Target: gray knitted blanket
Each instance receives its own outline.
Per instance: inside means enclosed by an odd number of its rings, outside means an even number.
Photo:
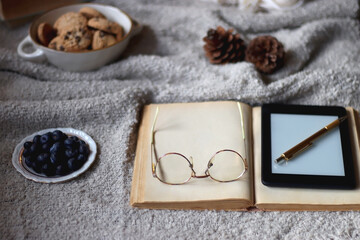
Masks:
[[[17,45],[27,34],[28,25],[15,29],[7,29],[3,23],[0,27],[0,234],[2,239],[360,239],[360,213],[355,211],[337,212],[253,212],[146,210],[134,209],[129,204],[129,200],[137,133],[142,107],[146,104],[156,102],[183,102],[236,99],[254,105],[271,102],[351,106],[360,110],[360,25],[358,19],[359,4],[357,0],[319,0],[307,1],[300,8],[286,12],[258,13],[243,12],[234,7],[223,6],[210,2],[186,0],[162,0],[146,1],[106,0],[100,2],[116,6],[124,10],[144,25],[143,31],[133,39],[120,60],[93,72],[81,73],[66,72],[46,63],[42,64],[28,62],[20,58],[16,52]],[[96,141],[99,151],[94,165],[80,177],[65,183],[55,184],[40,184],[26,179],[12,167],[11,156],[14,148],[24,137],[42,129],[54,127],[70,127],[85,131]],[[245,62],[223,65],[211,65],[204,55],[202,39],[208,30],[219,25],[228,28],[232,27],[247,39],[251,39],[258,35],[271,34],[282,42],[287,52],[285,66],[274,74],[266,76],[257,72],[252,64]]]

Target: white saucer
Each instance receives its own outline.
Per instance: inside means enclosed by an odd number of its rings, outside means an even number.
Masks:
[[[12,162],[17,171],[21,173],[25,177],[36,182],[47,183],[57,183],[67,181],[74,178],[78,176],[87,170],[91,165],[94,162],[97,150],[96,142],[88,135],[82,131],[70,128],[52,128],[50,129],[45,129],[32,134],[26,137],[16,146],[12,156]],[[22,151],[24,143],[28,141],[32,141],[35,135],[41,135],[50,132],[54,131],[59,130],[68,135],[76,136],[87,143],[90,149],[90,153],[87,160],[83,166],[79,169],[64,176],[59,176],[47,177],[46,175],[42,174],[35,173],[32,169],[28,168],[25,163],[21,160],[20,155]]]

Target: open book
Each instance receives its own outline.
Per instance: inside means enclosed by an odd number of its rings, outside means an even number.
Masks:
[[[261,107],[253,107],[240,102],[242,117],[239,117],[238,102],[234,101],[224,101],[222,102],[184,103],[168,104],[153,104],[145,106],[139,130],[130,201],[132,206],[136,207],[160,209],[209,209],[242,210],[257,208],[264,210],[351,210],[360,209],[360,189],[357,178],[357,189],[349,190],[309,189],[298,188],[269,187],[262,184],[261,177]],[[209,160],[215,152],[224,149],[231,149],[241,154],[247,161],[248,169],[242,177],[235,181],[223,183],[209,178],[191,178],[186,184],[178,185],[172,185],[166,184],[153,177],[152,166],[152,129],[157,109],[159,109],[156,126],[154,130],[156,137],[156,150],[159,157],[169,152],[177,152],[187,157],[191,156],[195,173],[204,173],[207,168]],[[358,126],[358,114],[351,108],[347,108],[347,110],[356,176],[360,175],[359,165],[360,161]]]

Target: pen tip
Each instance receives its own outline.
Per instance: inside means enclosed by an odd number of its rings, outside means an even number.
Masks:
[[[283,156],[281,156],[275,160],[275,163],[279,163],[283,161],[284,160]]]

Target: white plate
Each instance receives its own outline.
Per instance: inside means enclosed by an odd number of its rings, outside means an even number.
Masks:
[[[16,146],[12,156],[12,162],[14,166],[17,170],[19,172],[25,177],[36,182],[47,183],[57,183],[67,181],[74,178],[78,176],[87,170],[91,165],[94,162],[97,150],[96,144],[94,140],[88,135],[82,131],[70,128],[52,128],[50,129],[44,129],[26,137]],[[87,160],[81,168],[64,176],[58,176],[48,177],[43,174],[39,174],[35,172],[31,169],[26,166],[26,164],[21,161],[20,155],[22,151],[24,143],[28,141],[32,141],[35,135],[41,135],[50,132],[54,131],[59,130],[68,135],[76,136],[87,143],[90,149],[90,153]]]

